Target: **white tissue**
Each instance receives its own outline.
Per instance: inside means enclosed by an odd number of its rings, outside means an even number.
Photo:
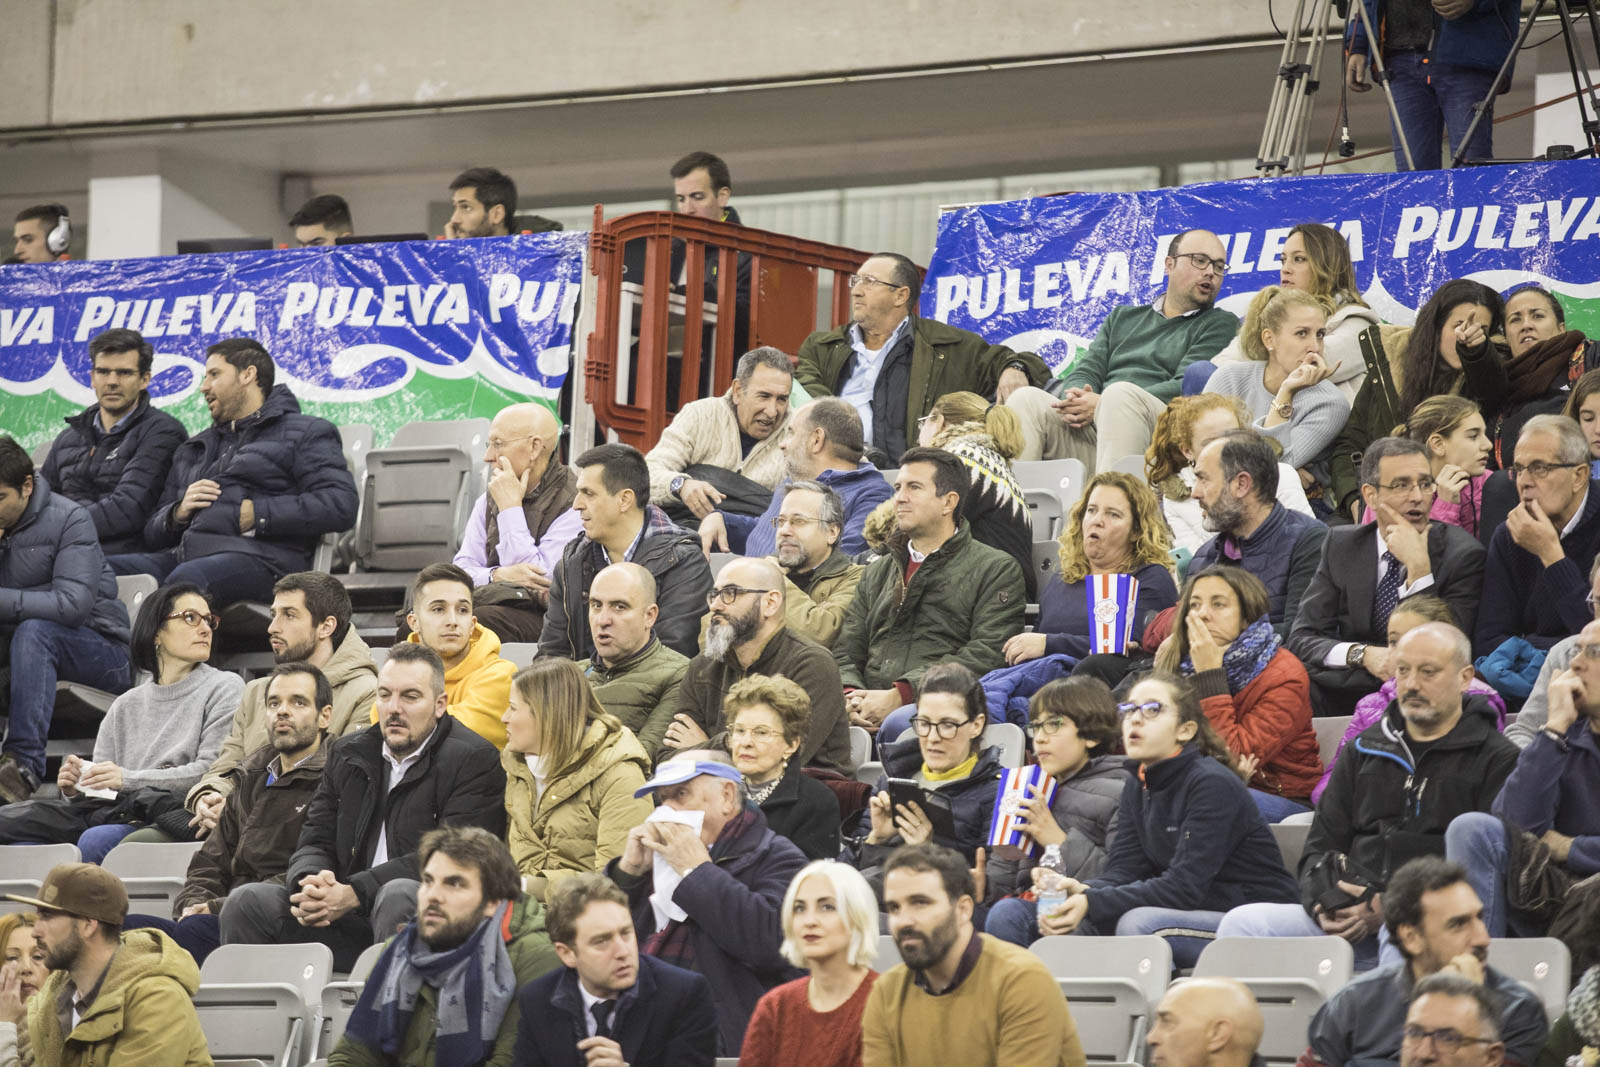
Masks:
[[[664,928],[669,921],[684,921],[688,914],[671,900],[683,877],[661,854],[655,853],[653,861],[653,891],[649,899],[654,912],[657,930]],[[705,816],[703,811],[682,811],[664,804],[656,807],[645,821],[672,823],[688,826],[698,835],[701,831]]]

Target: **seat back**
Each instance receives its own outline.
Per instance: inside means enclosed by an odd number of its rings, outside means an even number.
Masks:
[[[1008,767],[1022,767],[1026,753],[1026,738],[1023,729],[1012,722],[990,724],[982,733],[982,746],[999,746],[1002,765]]]
[[[872,752],[872,735],[864,728],[856,726],[849,726],[850,748],[850,763],[852,767],[859,767],[870,760]]]
[[[1556,938],[1491,938],[1488,961],[1490,966],[1523,983],[1541,999],[1551,1025],[1566,1009],[1566,1001],[1570,986],[1571,954],[1567,946]]]
[[[166,917],[172,913],[172,907],[183,887],[190,861],[201,846],[201,842],[124,842],[115,846],[103,859],[102,867],[121,878],[128,892],[130,914],[142,913]]]
[[[470,505],[469,486],[472,465],[468,454],[457,446],[440,446],[373,449],[368,455],[354,545],[355,562],[361,569],[415,571],[429,564],[453,559]]]
[[[1060,542],[1055,540],[1035,541],[1032,546],[1032,559],[1035,575],[1041,589],[1050,576],[1059,573]]]
[[[1257,1052],[1271,1063],[1293,1063],[1304,1049],[1310,1020],[1323,1003],[1352,978],[1354,953],[1348,941],[1332,936],[1313,937],[1219,938],[1204,948],[1193,971],[1194,977],[1231,977],[1243,982],[1257,998],[1266,1028]]]
[[[1325,766],[1332,762],[1341,741],[1352,720],[1352,716],[1335,716],[1333,717],[1313,717],[1312,722],[1313,728],[1318,740],[1321,759]]]
[[[392,448],[409,447],[452,446],[461,449],[469,459],[469,487],[472,499],[486,490],[487,466],[482,461],[491,427],[491,420],[487,418],[464,418],[448,420],[425,420],[408,423],[398,429],[389,441]]]
[[[381,942],[365,948],[356,961],[347,979],[325,983],[321,993],[321,1023],[317,1049],[318,1055],[327,1056],[342,1037],[367,980],[386,945]]]
[[[875,785],[884,772],[883,764],[879,762],[864,762],[857,766],[854,774],[855,780],[871,785]]]
[[[1053,540],[1058,537],[1062,531],[1065,511],[1058,496],[1054,490],[1045,488],[1028,488],[1024,487],[1024,500],[1029,509],[1033,527],[1033,540],[1037,542]]]
[[[1268,825],[1282,855],[1286,869],[1292,873],[1296,873],[1303,853],[1310,828],[1310,823],[1277,823]]]
[[[538,655],[538,644],[533,642],[510,642],[501,644],[500,656],[516,664],[519,669],[529,666]]]
[[[1132,1063],[1140,1061],[1150,1018],[1166,989],[1172,966],[1170,947],[1162,937],[1148,935],[1114,937],[1045,936],[1029,947],[1050,969],[1067,1000],[1088,1060]]]
[[[81,862],[81,853],[75,843],[41,845],[0,845],[0,895],[9,894],[37,897],[48,871],[59,864]],[[0,913],[33,910],[29,905],[0,899]]]
[[[1116,471],[1129,474],[1140,479],[1144,479],[1146,474],[1145,459],[1143,455],[1134,454],[1121,457],[1113,463],[1110,469]]]
[[[726,564],[742,558],[738,553],[726,552],[713,552],[709,554],[708,561],[711,573],[714,578]]]
[[[214,1057],[255,1058],[292,1067],[314,1057],[322,1010],[322,991],[332,975],[332,952],[324,945],[316,943],[256,945],[226,944],[213,951],[201,967],[201,986],[195,1000]],[[213,1017],[207,1022],[207,1008]]]
[[[130,621],[137,617],[137,613],[144,599],[159,587],[155,576],[144,574],[117,576],[118,598],[128,610]]]
[[[1088,476],[1087,468],[1080,460],[1073,458],[1051,460],[1029,461],[1017,461],[1012,464],[1013,475],[1023,489],[1044,489],[1054,492],[1060,501],[1063,511],[1068,511],[1081,495]]]
[[[887,933],[880,933],[878,940],[878,948],[877,955],[872,969],[881,974],[900,964],[902,960],[898,947],[893,936]]]
[[[360,485],[366,464],[366,456],[371,450],[374,444],[374,429],[368,424],[342,424],[337,427],[340,435],[345,459],[348,468]]]

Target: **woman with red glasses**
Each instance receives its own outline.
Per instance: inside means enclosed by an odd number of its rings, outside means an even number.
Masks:
[[[34,799],[0,807],[0,843],[77,843],[84,861],[98,863],[124,837],[164,812],[181,812],[183,798],[215,758],[229,730],[244,687],[240,676],[208,666],[218,622],[205,595],[195,586],[181,582],[158,590],[144,601],[134,623],[130,645],[132,665],[143,681],[114,700],[102,721],[95,742],[92,762],[72,754],[64,759],[57,778],[62,798]],[[188,819],[164,819],[161,827],[170,834]]]

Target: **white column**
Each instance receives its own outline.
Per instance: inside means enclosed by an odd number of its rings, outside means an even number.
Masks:
[[[177,153],[137,150],[96,156],[89,184],[88,259],[111,259],[175,254],[178,239],[256,236],[282,242],[287,236],[286,223],[279,201],[279,177],[276,172],[190,158]]]

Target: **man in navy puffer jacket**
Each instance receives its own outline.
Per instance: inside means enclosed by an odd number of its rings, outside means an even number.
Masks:
[[[37,476],[27,452],[10,437],[0,435],[0,664],[9,664],[9,720],[0,761],[0,802],[9,803],[29,798],[45,769],[45,746],[58,680],[72,681],[119,693],[130,685],[128,614],[117,596],[117,584],[102,555],[94,523],[82,506],[53,491],[44,478]]]
[[[325,420],[300,414],[297,400],[285,386],[273,386],[275,368],[265,348],[250,338],[233,338],[209,347],[201,391],[215,423],[177,448],[162,498],[144,528],[145,553],[115,555],[108,560],[117,574],[150,573],[163,582],[191,581],[207,592],[214,609],[243,600],[270,601],[273,583],[285,574],[308,569],[317,541],[323,534],[351,529],[357,515],[357,491],[345,462],[338,429]]]

